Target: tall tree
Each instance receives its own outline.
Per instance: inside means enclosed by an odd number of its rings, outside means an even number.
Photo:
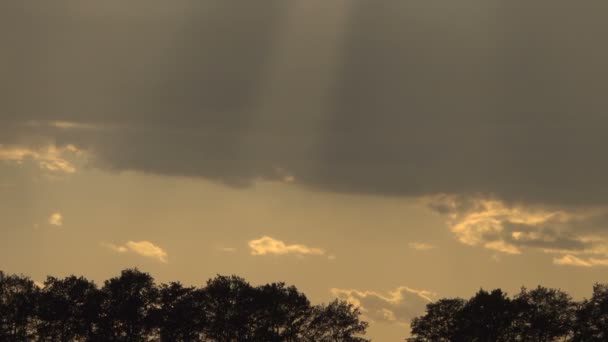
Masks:
[[[456,314],[458,330],[453,340],[473,342],[489,342],[512,341],[511,330],[512,323],[514,316],[513,306],[511,301],[502,290],[496,289],[490,292],[481,289],[477,294],[467,301],[463,308]]]
[[[117,342],[121,341],[136,342],[148,340],[153,332],[154,326],[151,313],[157,306],[158,293],[152,277],[148,274],[135,269],[123,270],[120,276],[107,280],[101,290],[103,298],[101,306],[99,330],[97,331],[96,340]]]
[[[203,341],[204,332],[207,321],[204,302],[204,294],[201,290],[191,287],[184,287],[181,283],[173,282],[168,285],[164,284],[160,286],[159,295],[159,307],[155,312],[155,325],[158,327],[160,340],[164,342],[190,342]]]
[[[0,341],[28,341],[35,335],[34,323],[36,312],[36,299],[38,292],[38,288],[32,280],[26,277],[15,275],[7,275],[0,271]]]
[[[466,301],[459,298],[451,298],[449,299],[441,299],[435,302],[427,304],[426,309],[426,314],[420,317],[414,318],[411,323],[411,332],[412,336],[406,341],[413,342],[450,342],[456,340],[458,331],[458,323],[457,319],[460,315],[460,311],[464,308]]]
[[[575,305],[570,296],[566,293],[560,290],[547,288],[539,286],[535,289],[529,291],[523,287],[521,291],[514,299],[514,303],[516,310],[516,316],[514,322],[514,328],[520,339],[524,341],[545,342],[555,341],[558,338],[565,338],[570,334],[574,317],[575,309]]]
[[[368,323],[360,320],[361,311],[350,303],[337,299],[327,305],[314,306],[312,317],[307,328],[307,332],[306,341],[325,342],[361,342],[370,341],[363,337],[368,326]]]
[[[84,340],[92,338],[94,327],[98,320],[99,311],[99,293],[95,284],[82,277],[71,276],[64,279],[48,277],[38,298],[38,320],[37,333],[40,340],[47,341],[58,341],[62,342]]]
[[[593,294],[591,298],[582,302],[576,310],[576,316],[574,324],[572,342],[597,342],[608,341],[608,284],[595,284],[593,288]]]
[[[240,277],[232,276],[219,276],[208,281],[206,286],[203,291],[204,295],[205,310],[207,315],[208,320],[206,325],[205,334],[208,339],[212,341],[226,342],[231,341],[250,341],[253,335],[254,317],[254,307],[255,290],[250,284]]]
[[[312,309],[308,300],[305,295],[301,293],[293,286],[288,287],[283,283],[272,283],[255,288],[254,315],[254,339],[266,341],[300,341],[305,333],[306,325],[312,314]]]

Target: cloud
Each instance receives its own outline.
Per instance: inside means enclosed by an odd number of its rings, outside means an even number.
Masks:
[[[412,242],[408,244],[409,248],[419,251],[427,251],[436,248],[434,245],[426,243],[418,242]]]
[[[168,263],[168,255],[166,251],[160,247],[151,242],[147,241],[128,241],[123,245],[119,245],[104,243],[101,245],[115,252],[120,253],[126,253],[131,252],[139,255],[144,257],[156,259],[162,263]]]
[[[275,0],[252,4],[147,1],[145,16],[139,6],[115,0],[88,3],[85,9],[72,1],[60,0],[35,8],[22,2],[0,5],[0,21],[19,35],[2,41],[2,71],[0,103],[0,141],[32,150],[40,140],[71,144],[92,153],[91,166],[107,170],[131,170],[166,175],[200,177],[237,186],[246,186],[260,179],[285,182],[327,191],[398,196],[421,196],[444,193],[469,195],[490,194],[504,201],[564,205],[596,205],[608,202],[608,160],[600,157],[608,145],[605,91],[601,70],[607,67],[605,38],[607,4],[599,2],[584,7],[548,0],[522,5],[466,0],[467,6],[456,6],[449,0],[440,0],[441,4],[355,0],[342,7],[319,0],[308,1],[307,11],[294,13],[294,2]],[[50,43],[57,42],[42,63],[36,58]],[[52,162],[44,167],[71,169]],[[41,25],[27,27],[33,19]],[[98,21],[101,12],[108,21]],[[536,18],[544,18],[540,29]]]
[[[386,294],[370,291],[364,291],[353,289],[345,289],[331,288],[332,295],[347,301],[360,308],[364,316],[371,321],[404,324],[409,324],[410,320],[424,312],[427,304],[431,302],[434,294],[428,291],[421,291],[402,286]]]
[[[608,206],[586,207],[565,207],[513,204],[496,199],[482,196],[464,196],[438,195],[424,199],[429,208],[444,216],[451,231],[460,242],[472,246],[482,246],[487,249],[507,254],[523,254],[527,249],[562,255],[553,259],[556,265],[571,265],[588,267],[604,265],[604,259],[608,260]],[[574,255],[588,257],[585,259]]]
[[[22,164],[26,161],[30,160],[37,164],[42,169],[53,172],[73,173],[77,171],[74,164],[64,157],[67,155],[75,156],[84,153],[73,145],[68,145],[63,147],[59,147],[52,145],[35,149],[21,146],[5,146],[0,143],[0,161]]]
[[[492,241],[484,244],[485,248],[489,249],[508,254],[521,254],[521,252],[519,248],[504,241]]]
[[[560,258],[554,258],[553,261],[556,265],[569,266],[585,267],[604,266],[608,266],[608,258],[602,259],[591,258],[587,259],[582,259],[572,255],[565,255]]]
[[[57,212],[52,214],[51,214],[49,218],[48,219],[48,223],[51,225],[57,226],[59,227],[63,225],[63,216],[61,213]]]
[[[115,252],[120,253],[126,253],[130,250],[127,247],[123,246],[116,245],[114,244],[102,243],[101,245]]]
[[[101,130],[107,127],[101,125],[80,123],[76,122],[66,121],[28,121],[25,125],[37,128],[54,128],[68,130],[74,129],[83,130]]]
[[[325,255],[325,250],[318,248],[310,247],[300,244],[293,244],[289,245],[282,241],[266,236],[259,239],[253,240],[248,242],[251,251],[251,255],[257,256],[270,255],[296,255],[300,256],[311,255]]]

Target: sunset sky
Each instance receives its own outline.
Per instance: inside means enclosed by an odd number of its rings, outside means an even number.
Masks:
[[[480,288],[501,287],[509,293],[540,284],[564,289],[578,299],[589,296],[594,282],[608,282],[608,95],[607,2],[464,0],[457,1],[279,0],[229,2],[225,0],[57,0],[53,1],[2,1],[0,7],[0,269],[42,281],[47,276],[83,275],[99,283],[130,266],[149,272],[160,282],[177,280],[198,286],[217,274],[238,274],[255,284],[282,281],[298,286],[315,304],[339,297],[359,305],[370,325],[368,336],[377,341],[399,341],[407,336],[409,319],[423,313],[426,303],[440,297],[471,296]]]

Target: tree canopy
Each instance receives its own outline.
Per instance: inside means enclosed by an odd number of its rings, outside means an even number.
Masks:
[[[325,305],[312,305],[305,295],[292,286],[281,283],[276,283],[254,286],[238,276],[218,276],[210,280],[203,287],[187,287],[178,282],[157,285],[149,274],[133,269],[126,269],[117,277],[105,281],[102,287],[82,277],[70,276],[63,279],[48,277],[42,286],[38,286],[28,277],[17,275],[8,275],[0,271],[0,341],[104,341],[112,342],[175,341],[192,342],[201,341],[234,342],[249,341],[362,342],[368,324],[360,319],[360,311],[351,304],[337,300]]]
[[[457,298],[442,299],[428,304],[425,314],[412,320],[411,325],[411,337],[406,340],[412,342],[492,342],[509,341],[544,342],[562,341],[585,342],[608,341],[608,285],[595,284],[592,298],[576,302],[564,291],[540,286],[531,290],[524,288],[511,299],[500,288],[489,292],[482,289],[468,300]]]
[[[125,342],[172,341],[195,342],[201,341],[220,342],[364,342],[368,323],[361,319],[361,311],[351,303],[337,299],[329,303],[314,305],[296,287],[280,282],[255,286],[238,276],[216,276],[200,287],[186,286],[178,282],[158,285],[150,274],[134,269],[126,269],[118,276],[107,280],[100,286],[83,277],[71,276],[60,278],[49,276],[43,284],[39,284],[24,276],[0,272],[0,341],[58,341]],[[424,314],[411,320],[411,336],[405,340],[411,342],[549,342],[557,341],[586,342],[608,341],[608,284],[595,284],[591,298],[576,302],[565,291],[539,286],[533,289],[523,288],[511,298],[501,288],[489,291],[481,289],[469,299],[445,298],[429,303]]]

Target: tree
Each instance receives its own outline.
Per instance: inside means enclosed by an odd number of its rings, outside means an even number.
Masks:
[[[510,336],[512,322],[514,317],[513,306],[510,300],[502,290],[496,289],[490,292],[481,289],[476,295],[469,299],[457,315],[458,329],[456,339],[461,341],[482,342],[512,341],[512,336]]]
[[[301,293],[293,286],[286,287],[284,283],[272,283],[255,288],[254,313],[254,339],[262,341],[300,341],[305,333],[306,325],[312,314],[312,309],[308,300],[305,295]]]
[[[410,342],[448,342],[455,341],[457,333],[458,325],[457,319],[466,302],[462,299],[458,298],[453,298],[449,299],[441,299],[435,302],[427,304],[426,313],[424,316],[414,318],[411,323],[411,331],[412,337],[407,340]]]
[[[367,322],[361,321],[359,317],[362,312],[352,304],[341,300],[336,300],[327,305],[320,305],[313,308],[312,316],[307,327],[306,341],[325,342],[364,342],[368,340],[360,336],[364,334],[368,326]]]
[[[159,307],[155,312],[155,325],[159,328],[160,341],[175,341],[188,342],[203,341],[203,336],[207,321],[204,303],[204,295],[202,291],[193,287],[184,287],[181,283],[173,282],[167,285],[164,284],[160,286],[159,295]]]
[[[70,276],[62,279],[49,276],[40,290],[29,278],[13,275],[9,276],[0,271],[0,341],[53,341],[130,342],[161,341],[193,342],[206,341],[229,342],[293,342],[297,341],[320,342],[363,342],[367,323],[360,320],[360,311],[351,304],[337,300],[327,305],[311,306],[309,300],[293,286],[287,286],[283,283],[273,283],[254,287],[238,276],[218,276],[209,280],[204,288],[186,287],[176,282],[157,286],[151,276],[136,269],[126,269],[119,276],[105,281],[101,289],[83,277]]]
[[[39,339],[65,342],[70,341],[85,340],[93,336],[94,326],[98,320],[99,311],[99,293],[95,284],[82,277],[71,276],[64,279],[59,279],[52,277],[47,278],[38,298],[38,321],[37,332]]]
[[[0,341],[27,341],[35,335],[34,323],[36,312],[36,302],[38,291],[37,287],[32,280],[26,277],[14,275],[6,275],[0,270]]]
[[[572,341],[575,342],[597,342],[608,341],[608,284],[595,284],[593,288],[593,294],[591,298],[582,302],[576,310]]]
[[[242,278],[235,276],[219,276],[208,281],[206,286],[203,291],[204,295],[205,311],[208,318],[205,331],[206,337],[212,341],[251,341],[253,334],[252,328],[254,323],[253,315],[254,307],[254,288]]]
[[[560,290],[547,288],[539,286],[535,290],[528,291],[524,287],[514,300],[516,315],[514,322],[514,328],[520,340],[526,341],[545,342],[553,341],[558,338],[568,336],[571,331],[574,318],[575,306],[570,296],[566,293]]]
[[[99,330],[97,331],[95,339],[102,341],[124,341],[135,342],[148,340],[153,331],[154,326],[151,313],[156,309],[158,296],[157,289],[151,276],[136,269],[123,270],[120,276],[106,281],[101,291],[102,295]]]

